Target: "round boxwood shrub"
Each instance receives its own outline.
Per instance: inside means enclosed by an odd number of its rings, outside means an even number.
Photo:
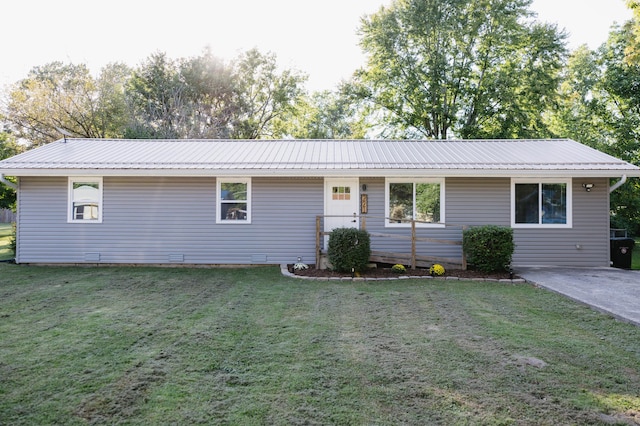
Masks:
[[[467,256],[467,260],[474,268],[484,272],[495,272],[509,270],[515,246],[513,239],[513,229],[494,225],[486,225],[477,227],[470,228],[463,231],[463,249]]]
[[[352,270],[356,272],[362,272],[368,263],[371,252],[370,247],[370,237],[368,231],[352,228],[338,228],[333,229],[329,237],[328,250],[328,257],[333,269],[339,272],[351,272]]]

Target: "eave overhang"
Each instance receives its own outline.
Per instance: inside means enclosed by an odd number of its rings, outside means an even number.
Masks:
[[[231,177],[235,176],[254,177],[359,177],[380,178],[397,177],[472,177],[495,178],[526,177],[556,177],[571,178],[592,177],[615,178],[624,175],[631,177],[640,177],[640,169],[621,168],[617,169],[563,169],[559,168],[537,169],[526,168],[510,169],[472,169],[468,168],[408,169],[381,168],[375,169],[349,169],[345,168],[319,169],[268,169],[246,168],[193,169],[135,168],[120,169],[110,168],[9,168],[0,170],[5,176],[25,177],[29,176],[52,177],[81,176],[144,177],[154,176],[161,177]]]

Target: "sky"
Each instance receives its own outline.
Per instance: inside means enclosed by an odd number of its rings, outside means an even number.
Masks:
[[[107,62],[124,62],[134,67],[154,52],[165,52],[171,58],[198,56],[207,45],[215,56],[228,60],[254,47],[263,52],[275,52],[280,67],[296,69],[308,75],[307,90],[333,90],[341,80],[346,79],[364,63],[365,58],[358,44],[357,30],[363,15],[374,13],[382,6],[390,4],[391,0],[326,0],[309,2],[300,0],[137,0],[114,0],[97,2],[85,0],[14,0],[1,4],[0,12],[3,17],[0,29],[0,87],[23,79],[32,67],[56,61],[86,64],[96,75]],[[611,25],[615,22],[621,23],[631,17],[631,11],[625,7],[624,0],[533,0],[532,9],[541,21],[555,23],[570,34],[569,45],[571,49],[583,44],[595,49],[606,40]]]

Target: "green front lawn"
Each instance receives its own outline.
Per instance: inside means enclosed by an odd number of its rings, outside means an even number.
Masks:
[[[12,236],[12,225],[9,223],[0,223],[0,261],[5,260],[9,260],[14,258],[14,254],[10,248],[10,243]]]
[[[277,268],[230,269],[96,268],[42,267],[0,264],[0,423],[7,424],[370,424],[550,424],[610,424],[637,421],[640,415],[640,328],[618,321],[558,295],[532,286],[438,280],[354,281],[306,281],[282,277]]]
[[[632,252],[632,269],[636,270],[640,270],[640,238],[635,239],[635,246]]]

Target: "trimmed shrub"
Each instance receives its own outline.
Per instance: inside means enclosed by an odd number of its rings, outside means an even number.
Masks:
[[[329,236],[328,251],[328,257],[333,269],[339,272],[351,272],[352,270],[356,272],[362,272],[368,263],[371,252],[370,247],[370,237],[368,231],[352,228],[335,228]]]
[[[513,239],[513,229],[494,225],[486,225],[468,229],[463,232],[463,249],[467,256],[467,261],[475,268],[483,272],[495,272],[509,270],[515,246]]]

